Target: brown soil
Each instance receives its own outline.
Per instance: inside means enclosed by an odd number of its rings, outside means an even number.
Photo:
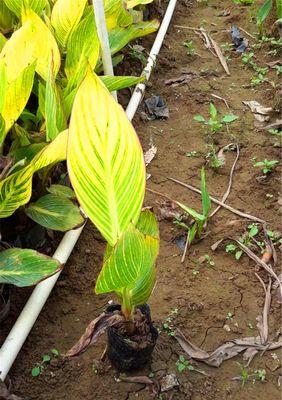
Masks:
[[[169,181],[168,176],[199,186],[199,171],[204,162],[206,138],[193,116],[199,113],[207,116],[209,102],[213,100],[221,116],[228,112],[224,103],[210,96],[214,94],[226,98],[231,110],[241,118],[231,125],[228,133],[224,130],[216,134],[218,148],[232,142],[240,144],[240,154],[228,203],[236,208],[265,219],[272,230],[278,230],[281,211],[278,201],[279,191],[279,173],[277,169],[265,180],[257,180],[260,174],[258,169],[253,167],[253,159],[279,159],[280,149],[274,145],[278,138],[255,128],[253,114],[242,105],[242,100],[256,100],[266,106],[275,106],[275,92],[268,82],[253,88],[243,86],[248,84],[253,73],[244,67],[239,56],[233,53],[229,62],[231,77],[225,74],[217,59],[204,46],[202,40],[192,31],[178,28],[174,25],[199,26],[204,23],[219,44],[230,42],[229,33],[225,32],[233,23],[253,33],[256,29],[251,19],[252,7],[234,6],[232,1],[209,1],[209,7],[201,2],[179,2],[145,97],[156,94],[163,96],[170,111],[170,119],[143,122],[137,113],[134,123],[146,151],[152,138],[158,149],[157,156],[147,169],[151,176],[147,187],[163,192],[200,211],[199,196]],[[238,362],[243,364],[242,355],[223,363],[218,369],[194,362],[195,368],[206,371],[207,376],[191,371],[178,372],[175,364],[180,354],[184,354],[177,342],[162,329],[162,323],[174,307],[179,309],[173,323],[193,342],[210,351],[228,339],[257,335],[256,318],[261,312],[264,300],[263,290],[255,275],[255,263],[244,255],[238,263],[223,247],[214,252],[209,247],[224,236],[239,237],[250,223],[225,210],[221,210],[208,223],[208,236],[190,248],[184,264],[180,263],[182,251],[174,244],[174,239],[181,231],[170,221],[160,221],[161,249],[158,261],[158,282],[150,301],[154,321],[161,331],[153,357],[151,366],[137,374],[141,376],[153,371],[157,380],[169,373],[176,374],[181,386],[156,398],[160,399],[197,400],[246,399],[250,400],[279,399],[279,366],[270,351],[254,358],[251,369],[265,368],[266,382],[248,383],[243,387],[231,378],[239,375]],[[102,363],[95,361],[100,358],[105,346],[105,338],[78,358],[68,359],[54,358],[37,379],[31,376],[31,369],[54,347],[65,353],[78,339],[91,319],[95,318],[105,308],[112,295],[97,296],[92,292],[101,265],[104,243],[90,222],[86,227],[55,288],[10,372],[14,391],[25,399],[41,400],[140,399],[154,399],[145,385],[116,381],[117,373],[106,360]],[[207,182],[211,194],[221,198],[227,187],[230,168],[234,159],[234,152],[227,154],[226,165],[217,171],[207,168]],[[1,328],[1,340],[4,339],[31,291],[14,288],[11,314]],[[184,69],[195,72],[207,71],[206,77],[199,77],[185,85],[172,88],[165,84],[165,80],[180,76]],[[270,337],[274,337],[280,326],[279,305],[273,297],[269,318]],[[187,56],[183,40],[194,40],[197,56]],[[199,258],[207,253],[216,263],[212,268],[199,263]],[[265,55],[267,48],[255,51],[260,64],[274,59]],[[156,206],[162,199],[148,193],[145,206]],[[187,157],[186,152],[198,151],[201,157]],[[270,80],[278,80],[274,71],[267,74]],[[231,11],[229,16],[219,17],[225,9]],[[231,327],[230,333],[222,328],[226,323]],[[225,319],[230,311],[233,316],[231,322]],[[264,271],[259,274],[266,280]],[[150,38],[145,41],[149,48]],[[280,360],[282,355],[276,352]]]

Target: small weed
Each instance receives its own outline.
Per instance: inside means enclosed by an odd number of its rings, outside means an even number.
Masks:
[[[215,266],[215,263],[212,259],[208,254],[205,254],[204,257],[204,259],[207,265],[212,267]]]
[[[144,67],[147,63],[147,57],[145,53],[144,55],[144,50],[145,50],[142,46],[136,45],[129,45],[129,53],[132,59],[139,61]]]
[[[233,313],[232,312],[228,312],[226,318],[226,320],[231,321],[232,321],[233,317]]]
[[[250,381],[254,384],[258,381],[263,382],[265,381],[266,377],[266,373],[265,369],[259,368],[261,369],[256,369],[252,371],[252,370],[249,371],[248,369],[241,364],[237,362],[236,364],[239,366],[240,372],[239,379],[242,383],[242,387],[244,387],[247,382]]]
[[[165,319],[163,322],[162,327],[163,325],[163,329],[168,335],[169,336],[174,336],[175,327],[174,326],[174,320],[176,316],[177,316],[179,311],[178,308],[173,308],[170,313]]]
[[[179,358],[176,363],[177,369],[180,373],[186,370],[186,369],[190,371],[194,371],[194,367],[189,363],[183,355],[179,355]]]
[[[199,274],[201,272],[199,270],[195,269],[193,269],[192,272],[193,275],[195,276]]]
[[[239,242],[243,244],[248,247],[252,244],[252,240],[259,232],[258,224],[254,223],[249,225],[248,226],[247,231],[239,238]],[[240,247],[232,243],[230,243],[226,245],[225,250],[227,253],[231,253],[235,255],[235,260],[240,260],[240,259],[243,254],[243,250],[240,249]],[[260,244],[263,245],[259,242],[256,242],[256,244]]]
[[[206,120],[203,116],[199,114],[195,116],[194,115],[194,120],[201,123],[205,126],[207,127],[209,133],[213,134],[219,132],[222,128],[224,124],[228,124],[233,122],[239,118],[238,116],[231,114],[227,114],[223,116],[223,117],[219,119],[217,110],[213,103],[210,103],[210,118]]]
[[[198,157],[199,155],[200,154],[196,151],[189,151],[191,152],[187,152],[186,155],[188,157]]]
[[[192,56],[196,54],[196,52],[193,41],[191,40],[187,40],[183,42],[183,46],[187,49],[187,55]]]
[[[208,163],[209,167],[214,168],[212,169],[217,169],[223,166],[224,165],[224,161],[223,158],[218,157],[214,144],[207,144],[207,146],[206,146],[208,151],[205,157]]]
[[[51,356],[50,354],[46,354],[42,356],[42,361],[38,363],[37,364],[32,370],[31,373],[32,377],[37,377],[41,374],[44,369],[44,365],[50,363],[51,359],[55,357],[59,357],[60,355],[60,351],[55,348],[54,348],[50,350]]]
[[[265,175],[270,174],[278,163],[278,160],[269,160],[265,159],[262,161],[256,162],[256,163],[252,165],[255,167],[259,167],[263,173]]]

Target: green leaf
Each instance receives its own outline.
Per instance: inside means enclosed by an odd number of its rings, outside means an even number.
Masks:
[[[198,227],[198,225],[195,221],[190,229],[189,227],[188,234],[188,241],[189,245],[191,245],[193,241],[194,240],[197,233]]]
[[[252,237],[256,236],[258,234],[259,230],[257,225],[252,225],[250,228],[249,232],[249,236]]]
[[[57,357],[61,354],[60,353],[58,349],[54,348],[52,349],[51,350],[52,354]]]
[[[204,167],[202,167],[201,172],[201,189],[202,205],[203,215],[207,218],[209,213],[211,209],[211,202],[210,197],[207,190],[205,176],[205,172]]]
[[[222,122],[225,123],[229,123],[233,122],[239,118],[238,116],[231,114],[227,114],[229,115],[225,115],[222,119]]]
[[[204,215],[198,213],[193,209],[177,201],[176,203],[187,213],[193,217],[196,221],[202,222],[204,223],[206,219]]]
[[[32,377],[38,377],[41,373],[41,366],[37,366],[33,368],[31,373],[32,375]]]
[[[259,10],[257,14],[257,24],[258,26],[262,26],[263,23],[265,19],[266,19],[270,12],[272,7],[272,0],[266,0],[263,4]]]
[[[49,355],[43,355],[42,360],[43,363],[48,362],[52,361],[51,360],[51,356]]]
[[[0,29],[4,31],[11,29],[12,29],[15,22],[16,18],[13,12],[8,8],[3,0],[1,1],[0,2]],[[4,37],[5,39],[4,35],[0,34],[1,39],[0,40],[1,43]],[[0,44],[0,46],[0,51],[2,48]]]
[[[7,7],[17,15],[17,17],[20,17],[23,6],[23,5],[28,6],[35,12],[39,15],[40,15],[46,6],[47,2],[47,0],[4,0],[5,3]]]
[[[41,143],[34,143],[26,146],[15,148],[17,149],[10,151],[9,155],[13,157],[15,162],[17,162],[23,159],[26,159],[27,164],[28,163],[48,144],[44,142]]]
[[[58,86],[56,85],[54,71],[53,63],[52,58],[50,61],[47,79],[46,81],[45,102],[45,112],[44,114],[46,122],[46,140],[51,141],[55,139],[61,131],[65,129],[67,125],[66,119],[63,108],[60,91]]]
[[[29,249],[10,248],[12,249],[5,250],[0,253],[0,283],[12,284],[16,286],[22,287],[34,285],[59,271],[62,267],[58,261],[52,258]]]
[[[213,103],[210,103],[210,114],[212,119],[215,119],[217,116],[217,110]]]
[[[238,260],[240,259],[243,253],[243,251],[241,250],[237,251],[236,251],[235,255],[235,259]]]
[[[131,41],[137,38],[145,36],[157,30],[159,26],[159,23],[156,19],[151,21],[147,21],[131,25],[127,28],[117,27],[109,31],[109,38],[110,46],[112,54],[114,54],[121,50],[124,47]]]
[[[71,199],[75,199],[75,194],[73,190],[70,187],[58,184],[54,184],[47,188],[47,190],[48,192],[54,195],[64,197]]]
[[[146,302],[155,284],[156,270],[154,266],[159,249],[159,236],[156,218],[150,211],[146,210],[141,215],[136,227],[131,224],[113,248],[108,245],[105,254],[103,267],[98,277],[95,289],[96,293],[102,293],[115,291],[120,293],[125,288],[132,305],[137,305]]]
[[[80,213],[79,208],[75,205],[68,199],[64,197],[58,196],[52,194],[48,194],[39,199],[35,203],[31,203],[25,210],[26,214],[33,220],[39,224],[49,229],[60,231],[65,231],[73,229],[85,221]]]
[[[145,184],[145,170],[142,149],[136,134],[124,111],[107,90],[96,75],[89,71],[78,91],[74,102],[69,130],[68,149],[68,170],[73,189],[80,204],[87,215],[97,227],[112,247],[131,223],[136,223],[139,217],[144,196]]]
[[[193,119],[198,122],[205,122],[205,119],[202,115],[198,114],[199,115],[195,115]]]
[[[105,75],[103,76],[99,76],[99,77],[105,85],[110,92],[136,85],[141,82],[145,82],[145,77],[143,76],[139,77],[129,76],[109,76]]]

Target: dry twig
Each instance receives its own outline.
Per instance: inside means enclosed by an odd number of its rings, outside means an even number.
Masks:
[[[267,222],[259,218],[246,213],[244,213],[226,204],[211,196],[210,197],[211,201],[219,205],[235,214],[245,218],[251,220],[265,224]],[[176,179],[168,177],[168,179],[182,186],[183,186],[196,193],[201,194],[201,190],[191,185],[187,184],[184,183]]]

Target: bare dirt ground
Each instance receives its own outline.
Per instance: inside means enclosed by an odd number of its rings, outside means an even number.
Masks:
[[[106,359],[103,363],[95,361],[100,358],[105,346],[104,339],[81,356],[73,359],[53,358],[38,378],[31,377],[31,370],[53,347],[64,353],[73,345],[83,332],[86,325],[100,313],[113,296],[107,295],[97,296],[92,292],[101,264],[104,244],[98,233],[90,223],[86,227],[55,288],[10,372],[14,392],[26,399],[39,400],[118,399],[201,400],[251,400],[280,399],[279,383],[281,354],[278,350],[254,357],[249,370],[250,374],[259,369],[266,369],[266,381],[247,382],[242,388],[241,382],[231,379],[241,373],[238,363],[244,363],[241,355],[224,362],[219,368],[209,367],[202,363],[189,360],[195,368],[204,371],[206,375],[193,371],[178,372],[176,362],[183,351],[174,338],[163,329],[163,323],[174,308],[178,309],[173,322],[192,342],[210,352],[226,340],[248,336],[257,336],[256,317],[261,313],[264,301],[264,291],[254,272],[258,272],[267,283],[267,275],[256,267],[255,263],[244,254],[238,262],[232,254],[226,254],[224,245],[213,253],[210,246],[223,237],[239,238],[246,230],[250,222],[222,209],[208,223],[207,236],[189,249],[184,263],[180,262],[182,254],[174,239],[185,232],[170,221],[160,220],[161,249],[158,261],[158,282],[150,301],[153,319],[161,331],[151,365],[137,375],[147,375],[153,371],[153,379],[158,381],[167,374],[176,374],[180,386],[171,391],[153,396],[149,388],[144,385],[116,381],[118,375]],[[214,101],[220,115],[230,113],[223,101],[213,98],[212,94],[225,98],[232,112],[241,118],[216,134],[216,149],[232,142],[239,144],[240,154],[228,203],[239,210],[250,213],[267,221],[272,231],[278,230],[281,217],[281,208],[279,204],[279,169],[274,170],[265,180],[257,179],[261,174],[258,168],[253,167],[255,156],[258,162],[266,158],[279,160],[280,150],[277,137],[255,128],[253,115],[241,101],[255,100],[266,106],[277,107],[277,94],[268,81],[253,88],[249,85],[253,72],[242,64],[241,57],[231,51],[228,62],[231,75],[226,75],[217,59],[204,46],[202,39],[193,31],[174,26],[206,27],[218,44],[231,43],[229,28],[235,24],[253,33],[256,25],[251,21],[253,9],[249,7],[235,6],[232,1],[210,1],[208,5],[197,2],[179,2],[162,50],[145,96],[161,95],[170,109],[170,117],[166,120],[143,121],[143,105],[135,118],[134,123],[145,151],[149,148],[151,139],[157,147],[157,155],[147,169],[151,175],[147,187],[164,193],[200,211],[200,196],[168,180],[172,177],[199,187],[199,171],[205,160],[207,138],[193,117],[199,113],[207,117],[210,100]],[[235,156],[234,152],[227,152],[225,166],[217,170],[206,167],[206,177],[210,194],[221,199],[228,185],[229,173]],[[1,340],[7,334],[29,294],[29,290],[14,289],[11,315],[1,327]],[[279,305],[273,295],[269,316],[270,337],[274,338],[281,326]],[[166,80],[178,77],[187,71],[196,73],[196,77],[188,83],[174,87],[165,84]],[[275,59],[267,54],[268,46],[255,50],[258,63],[262,65]],[[148,192],[145,205],[154,207],[156,212],[162,199]],[[182,43],[186,40],[193,40],[197,55],[189,56]],[[267,79],[277,82],[276,71],[270,71]],[[214,265],[199,261],[205,255],[209,255]],[[131,60],[128,56],[125,66],[132,73]],[[148,50],[153,38],[141,42]],[[186,156],[195,150],[197,157]],[[248,37],[250,45],[258,41]],[[140,67],[134,62],[136,73]],[[230,11],[225,17],[224,10]]]

